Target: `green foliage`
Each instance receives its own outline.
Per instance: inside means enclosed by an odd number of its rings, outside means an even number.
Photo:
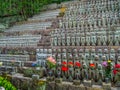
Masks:
[[[48,4],[55,3],[60,3],[64,1],[70,1],[68,0],[0,0],[0,16],[7,16],[20,15],[21,13],[22,17],[27,18],[25,17],[31,16],[35,14],[39,13],[39,12],[43,6]]]
[[[31,69],[25,69],[24,71],[24,75],[27,77],[32,77],[33,73],[33,70]]]
[[[56,66],[56,64],[54,64],[48,61],[47,64],[50,69],[57,67]]]
[[[52,3],[56,3],[58,4],[64,1],[71,1],[69,0],[0,0],[0,22],[4,24],[7,24],[9,28],[11,26],[16,22],[20,21],[27,20],[27,18],[31,17],[36,14],[40,13],[40,12],[43,8],[44,5],[47,5]]]
[[[4,78],[0,76],[0,86],[4,87],[5,89],[6,90],[17,90],[11,83]]]

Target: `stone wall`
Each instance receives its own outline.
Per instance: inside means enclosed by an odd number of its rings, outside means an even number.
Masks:
[[[69,82],[56,83],[54,82],[48,82],[46,86],[46,90],[107,90],[109,89],[105,89],[96,87],[87,87],[83,85],[75,85]]]

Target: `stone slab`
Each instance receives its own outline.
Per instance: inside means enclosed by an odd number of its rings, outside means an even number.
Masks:
[[[89,79],[89,81],[84,80],[83,82],[84,86],[88,87],[92,87],[92,83]]]

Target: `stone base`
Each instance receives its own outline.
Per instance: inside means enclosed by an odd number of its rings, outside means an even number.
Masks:
[[[48,82],[46,85],[46,89],[44,90],[55,90],[55,82]]]
[[[73,85],[80,85],[80,80],[73,80]]]
[[[91,80],[86,81],[85,79],[83,82],[84,86],[88,87],[92,87],[92,83]]]
[[[48,77],[46,78],[47,82],[51,82],[55,79],[52,77]]]
[[[62,78],[56,78],[55,81],[57,83],[62,83]]]
[[[120,82],[116,82],[115,85],[116,87],[120,87]]]
[[[102,81],[98,81],[98,82],[93,81],[92,84],[97,85],[102,85]]]
[[[34,75],[36,74],[32,75],[32,79],[37,80],[39,80],[39,75]]]
[[[106,90],[111,90],[111,83],[103,83],[103,89]]]

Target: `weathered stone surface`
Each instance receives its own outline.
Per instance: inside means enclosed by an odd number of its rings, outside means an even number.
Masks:
[[[69,90],[69,84],[63,84],[62,90]]]
[[[114,85],[117,87],[120,87],[120,82],[118,82]]]
[[[93,87],[91,90],[104,90],[101,88]]]
[[[55,90],[55,82],[47,82],[46,86],[46,90]]]
[[[111,90],[111,83],[103,83],[103,90]]]
[[[75,86],[77,85],[70,85],[68,90],[86,90],[85,87],[79,85]]]
[[[80,85],[80,80],[73,80],[73,85]]]
[[[58,83],[62,83],[62,78],[59,78],[55,79],[55,82]]]
[[[63,85],[58,83],[56,83],[55,86],[55,90],[62,90]]]
[[[50,82],[54,80],[54,78],[52,77],[48,77],[46,78],[47,82]]]
[[[89,87],[93,86],[92,85],[92,82],[90,81],[86,81],[86,80],[82,83],[84,83],[84,86]]]

